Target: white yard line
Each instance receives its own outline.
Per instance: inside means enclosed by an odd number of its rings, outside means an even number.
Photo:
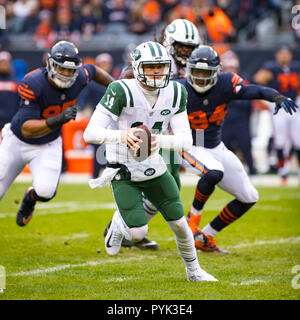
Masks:
[[[88,261],[84,263],[76,264],[70,264],[60,265],[52,267],[47,268],[35,269],[27,271],[8,274],[7,276],[15,277],[22,276],[28,276],[43,275],[49,273],[57,272],[63,270],[80,267],[95,266],[121,262],[123,263],[135,261],[149,259],[153,259],[157,256],[149,255],[147,256],[133,257],[125,258],[123,257],[104,260],[92,261]],[[265,241],[258,241],[250,243],[246,243],[233,246],[228,246],[225,248],[239,248],[253,246],[274,244],[278,244],[290,242],[296,243],[300,242],[300,237],[292,237],[288,238],[283,238],[275,240]],[[248,285],[261,282],[267,282],[263,280],[254,279],[254,280],[244,281],[240,283],[232,283],[232,285]]]
[[[243,243],[231,246],[226,246],[226,249],[233,249],[240,248],[257,246],[264,245],[279,244],[284,243],[288,243],[288,242],[292,243],[296,243],[300,242],[300,237],[291,237],[289,238],[282,238],[274,240],[259,241],[248,243]]]
[[[111,202],[112,203],[93,203],[71,202],[65,202],[57,203],[53,202],[52,204],[41,204],[37,205],[34,215],[44,215],[57,214],[72,213],[80,211],[93,211],[105,209],[115,209],[115,203]],[[10,217],[14,217],[16,216],[16,212],[0,212],[0,219],[3,218]]]
[[[13,277],[24,276],[29,276],[42,275],[68,269],[80,267],[95,266],[102,265],[119,262],[137,261],[143,259],[144,261],[145,257],[140,256],[142,257],[130,257],[125,259],[123,258],[119,258],[103,260],[93,261],[88,261],[84,263],[76,264],[69,264],[61,265],[53,267],[37,269],[35,269],[28,271],[13,273],[6,275],[9,276]]]
[[[240,283],[238,283],[234,282],[230,284],[234,286],[235,286],[239,285],[244,286],[260,283],[265,284],[267,284],[268,281],[264,280],[255,279],[253,280],[243,281]]]

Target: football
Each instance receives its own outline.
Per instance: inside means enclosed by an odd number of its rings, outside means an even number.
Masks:
[[[140,162],[143,161],[150,156],[151,152],[151,132],[148,128],[148,127],[144,125],[139,125],[141,126],[136,127],[143,130],[142,132],[136,135],[138,138],[142,140],[142,143],[140,143],[140,148],[132,154],[134,155],[135,160]]]

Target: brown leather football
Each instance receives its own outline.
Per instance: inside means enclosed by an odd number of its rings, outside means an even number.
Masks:
[[[151,132],[148,128],[148,127],[144,125],[141,125],[136,128],[142,129],[143,131],[136,136],[143,141],[140,144],[140,148],[133,154],[136,161],[143,161],[150,156],[151,152]]]

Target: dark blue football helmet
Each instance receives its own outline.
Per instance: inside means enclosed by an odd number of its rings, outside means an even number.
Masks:
[[[76,79],[78,75],[81,65],[81,59],[77,47],[73,43],[66,41],[60,41],[54,45],[51,49],[48,55],[47,65],[47,69],[50,79],[60,88],[68,88],[72,86]],[[72,70],[71,75],[72,76],[68,76],[60,74],[58,70],[62,68]]]
[[[219,56],[215,50],[211,47],[206,45],[202,45],[195,49],[192,53],[189,58],[187,62],[187,79],[189,83],[197,92],[202,93],[207,91],[217,83],[217,76],[220,71],[220,60]]]

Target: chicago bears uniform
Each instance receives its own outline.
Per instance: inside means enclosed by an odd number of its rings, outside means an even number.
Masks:
[[[274,147],[277,151],[278,165],[278,172],[282,179],[282,184],[286,184],[286,180],[288,175],[288,169],[285,167],[286,157],[288,157],[289,151],[288,147],[291,143],[295,150],[298,158],[299,174],[300,179],[300,143],[299,139],[300,125],[300,112],[298,111],[293,117],[289,117],[287,114],[282,112],[277,115],[272,117],[273,127],[273,131]],[[268,86],[274,88],[284,95],[296,101],[298,92],[300,85],[299,75],[300,75],[300,61],[291,61],[284,66],[279,64],[278,61],[268,61],[262,66],[261,70],[266,70],[272,74],[272,80],[268,82]],[[288,49],[279,49],[283,51]]]
[[[220,60],[218,55],[210,46],[199,46],[192,54],[188,60],[187,67],[187,79],[177,80],[186,87],[188,94],[187,111],[193,138],[193,147],[188,151],[184,151],[180,154],[184,160],[183,165],[202,177],[198,182],[192,207],[187,217],[190,226],[194,234],[196,247],[205,251],[220,253],[226,253],[216,246],[213,237],[225,227],[240,217],[258,201],[258,193],[251,183],[240,161],[232,152],[227,149],[221,140],[221,132],[228,105],[233,100],[240,100],[263,99],[276,102],[281,107],[291,114],[296,111],[297,107],[293,101],[281,95],[274,89],[251,84],[245,85],[242,78],[238,74],[228,72],[220,73]],[[201,231],[198,228],[203,207],[205,203],[213,192],[216,184],[221,188],[235,196],[234,200],[227,204],[215,219]]]
[[[89,82],[97,77],[97,81],[102,84],[113,81],[111,77],[107,77],[103,72],[92,65],[81,65],[81,60],[77,49],[72,43],[65,41],[60,41],[51,48],[48,59],[46,68],[39,68],[26,75],[17,89],[21,100],[19,109],[10,123],[3,128],[3,140],[0,146],[0,200],[4,196],[16,177],[28,162],[33,180],[33,186],[26,191],[21,205],[17,214],[17,224],[24,227],[31,219],[36,201],[49,201],[55,195],[61,171],[62,153],[61,127],[65,123],[76,117],[77,109],[75,105],[76,99],[80,92]]]

